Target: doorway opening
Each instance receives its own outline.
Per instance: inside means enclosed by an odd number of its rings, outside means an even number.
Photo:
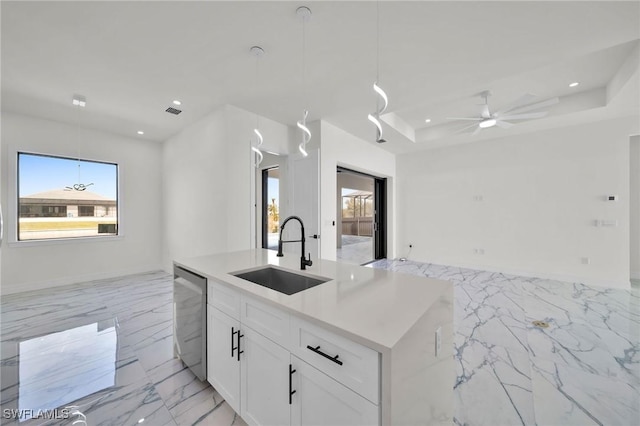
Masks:
[[[340,167],[337,168],[338,221],[337,231],[337,246],[336,259],[340,262],[362,265],[377,259],[386,258],[386,179],[380,178]]]
[[[277,250],[278,240],[280,207],[279,200],[280,171],[278,166],[262,170],[262,248],[274,250]]]

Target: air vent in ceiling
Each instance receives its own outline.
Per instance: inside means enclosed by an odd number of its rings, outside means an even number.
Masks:
[[[183,111],[172,107],[168,107],[166,110],[166,112],[176,115],[180,114]]]

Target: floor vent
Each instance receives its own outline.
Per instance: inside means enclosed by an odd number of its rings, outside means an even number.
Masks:
[[[545,321],[535,320],[536,321],[532,321],[532,323],[535,327],[542,328],[547,328],[549,327],[549,323]]]
[[[176,115],[180,114],[183,111],[172,107],[168,107],[166,110],[166,112]]]

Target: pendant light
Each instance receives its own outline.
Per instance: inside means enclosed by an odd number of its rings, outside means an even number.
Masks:
[[[76,152],[78,172],[78,179],[77,183],[70,186],[66,186],[64,190],[80,191],[84,191],[90,186],[94,183],[85,184],[81,183],[81,163],[79,154],[80,148],[80,108],[86,107],[86,97],[79,95],[75,94],[72,99],[72,103],[76,108],[76,141],[77,147]]]
[[[259,129],[259,116],[256,112],[256,125],[253,131],[256,137],[256,142],[255,146],[251,142],[251,149],[255,154],[255,167],[259,168],[262,161],[264,157],[262,151],[261,153],[260,147],[263,143],[264,139]],[[265,52],[261,47],[257,46],[252,46],[250,49],[251,54],[253,54],[256,58],[256,77],[255,81],[256,89],[256,93],[259,86],[259,62],[261,58]]]
[[[305,24],[311,17],[311,10],[305,6],[301,6],[296,11],[297,16],[302,20],[302,81],[305,106],[308,102],[305,80],[306,65],[305,58],[306,43]],[[297,126],[302,132],[302,140],[299,146],[299,150],[304,157],[308,156],[306,149],[306,145],[311,139],[311,133],[306,124],[306,121],[309,113],[306,107],[303,110],[303,119],[297,122]]]
[[[374,124],[376,128],[376,142],[383,143],[387,141],[382,136],[382,127],[380,121],[380,115],[384,113],[388,105],[388,98],[384,90],[378,85],[379,81],[379,7],[379,3],[377,0],[376,5],[376,80],[373,84],[373,90],[378,96],[376,99],[376,110],[374,114],[368,114],[368,120]],[[383,103],[382,107],[380,107],[380,99],[382,99]]]

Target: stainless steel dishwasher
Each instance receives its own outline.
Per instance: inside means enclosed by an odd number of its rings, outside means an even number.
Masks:
[[[206,324],[207,280],[203,277],[174,265],[174,289],[173,293],[174,299],[173,305],[174,321],[174,355],[178,356],[187,367],[203,382],[206,378]]]

